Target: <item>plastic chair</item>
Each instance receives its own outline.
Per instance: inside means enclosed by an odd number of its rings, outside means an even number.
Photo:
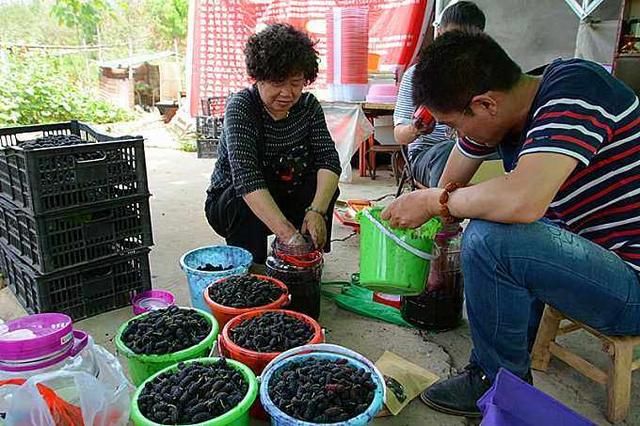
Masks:
[[[401,146],[400,153],[404,162],[404,165],[399,181],[396,194],[397,199],[402,193],[406,184],[409,183],[411,192],[416,189],[416,182],[413,176],[408,156],[408,146]]]
[[[375,155],[379,153],[388,154],[391,156],[391,164],[392,172],[397,184],[400,178],[400,174],[398,164],[400,158],[400,154],[402,149],[402,145],[381,145],[373,145],[368,149],[366,157],[366,166],[372,180],[376,180],[376,172]]]

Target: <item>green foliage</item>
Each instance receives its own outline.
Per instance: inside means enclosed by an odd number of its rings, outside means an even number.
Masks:
[[[58,19],[59,23],[70,28],[76,29],[85,41],[89,44],[93,43],[97,40],[98,29],[100,24],[106,16],[112,12],[110,4],[104,0],[57,0],[51,10],[52,15]]]
[[[174,135],[178,140],[179,149],[185,152],[197,152],[197,143],[196,138],[192,135],[185,135],[181,137],[175,133]]]
[[[55,45],[72,45],[77,44],[77,35],[75,30],[60,26],[55,18],[50,15],[50,6],[41,1],[34,1],[30,3],[11,3],[0,6],[0,41],[9,42]]]
[[[90,91],[82,90],[75,80],[74,74],[64,60],[37,55],[30,55],[26,57],[18,57],[11,55],[6,63],[0,63],[0,125],[19,125],[64,121],[75,119],[92,123],[107,123],[132,119],[130,113],[99,99]]]
[[[174,39],[181,40],[186,39],[187,31],[188,7],[188,0],[147,0],[147,6],[151,16],[155,31],[167,42],[172,43]]]

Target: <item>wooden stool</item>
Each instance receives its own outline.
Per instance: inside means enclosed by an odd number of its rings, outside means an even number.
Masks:
[[[607,336],[585,325],[566,317],[559,311],[547,305],[544,312],[532,353],[532,369],[546,371],[552,354],[560,359],[583,375],[606,386],[608,398],[606,416],[609,421],[613,423],[621,421],[628,415],[630,401],[631,381],[631,375],[633,371],[640,368],[640,359],[634,361],[633,357],[634,347],[640,345],[640,336]],[[557,343],[555,340],[557,336],[570,333],[581,329],[585,330],[602,341],[604,351],[610,355],[610,364],[606,373],[591,363]],[[567,320],[571,323],[562,326],[560,325],[562,320]]]

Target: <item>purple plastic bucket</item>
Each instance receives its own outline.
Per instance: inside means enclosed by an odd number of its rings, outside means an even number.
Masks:
[[[175,304],[175,296],[170,292],[166,290],[149,290],[138,294],[132,299],[133,315],[139,315],[146,312],[167,307]]]
[[[492,387],[478,400],[477,404],[483,414],[482,426],[528,426],[551,425],[576,426],[591,426],[595,424],[548,395],[530,385],[506,370],[500,369]]]

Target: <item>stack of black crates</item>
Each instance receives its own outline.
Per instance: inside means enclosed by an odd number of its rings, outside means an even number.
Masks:
[[[223,97],[211,97],[206,99],[201,99],[201,108],[202,114],[196,117],[197,154],[197,158],[217,158],[217,149],[222,131],[224,114],[227,98]]]
[[[135,294],[151,288],[148,248],[153,244],[143,137],[112,137],[101,134],[84,124],[73,121],[64,123],[6,128],[0,130],[0,266],[5,282],[28,312],[62,312],[77,320],[128,305]],[[84,141],[80,144],[48,147],[22,148],[22,143],[54,135],[77,135]]]

